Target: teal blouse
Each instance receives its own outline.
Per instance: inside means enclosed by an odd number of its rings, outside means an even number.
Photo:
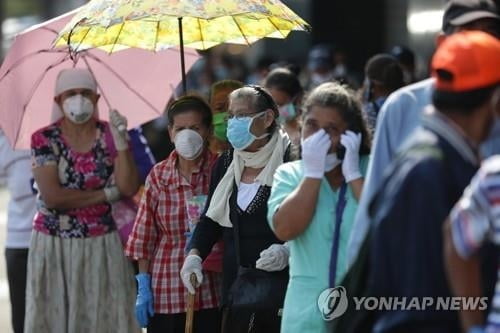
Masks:
[[[340,188],[334,191],[324,177],[321,183],[317,206],[312,221],[305,231],[298,237],[288,242],[290,250],[290,280],[286,296],[281,331],[289,333],[326,332],[327,324],[322,318],[317,305],[317,300],[320,294],[329,287],[330,256],[335,228],[335,212]],[[271,193],[268,203],[268,222],[273,229],[272,219],[274,214],[279,208],[281,204],[299,185],[303,179],[303,164],[301,160],[284,164],[278,168],[275,174]],[[341,281],[347,270],[347,248],[358,204],[349,185],[346,192],[347,201],[340,232],[336,279],[337,284]],[[369,158],[368,156],[361,156],[360,161],[360,171],[365,176]]]

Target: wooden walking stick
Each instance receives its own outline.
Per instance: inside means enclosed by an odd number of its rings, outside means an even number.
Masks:
[[[186,333],[192,333],[193,331],[194,309],[196,294],[197,284],[197,280],[196,276],[193,272],[190,277],[190,279],[191,285],[195,287],[195,294],[188,293],[188,298],[186,315],[185,332]]]

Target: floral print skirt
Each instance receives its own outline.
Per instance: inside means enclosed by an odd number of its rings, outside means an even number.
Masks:
[[[33,231],[28,262],[28,274],[26,300],[25,333],[63,333],[96,332],[102,333],[113,332],[140,332],[134,313],[136,293],[132,267],[124,255],[122,246],[117,232],[112,232],[102,236],[87,238],[60,238]]]

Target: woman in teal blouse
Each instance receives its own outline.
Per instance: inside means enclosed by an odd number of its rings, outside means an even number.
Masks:
[[[305,102],[301,145],[302,151],[302,160],[287,163],[278,168],[275,174],[271,195],[268,204],[268,220],[278,238],[288,242],[290,250],[290,280],[286,296],[281,330],[288,333],[327,332],[328,324],[318,306],[318,298],[323,291],[337,285],[347,271],[346,249],[363,184],[363,179],[368,163],[370,144],[368,132],[362,116],[360,104],[352,91],[337,83],[325,83],[314,90]]]

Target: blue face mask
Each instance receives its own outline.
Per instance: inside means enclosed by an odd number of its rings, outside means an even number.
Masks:
[[[252,125],[254,119],[259,117],[263,115],[266,111],[264,111],[252,117],[233,117],[228,120],[227,137],[229,141],[235,150],[244,150],[249,146],[256,140],[261,139],[266,137],[270,134],[266,132],[263,136],[257,137],[251,133],[250,129]]]

